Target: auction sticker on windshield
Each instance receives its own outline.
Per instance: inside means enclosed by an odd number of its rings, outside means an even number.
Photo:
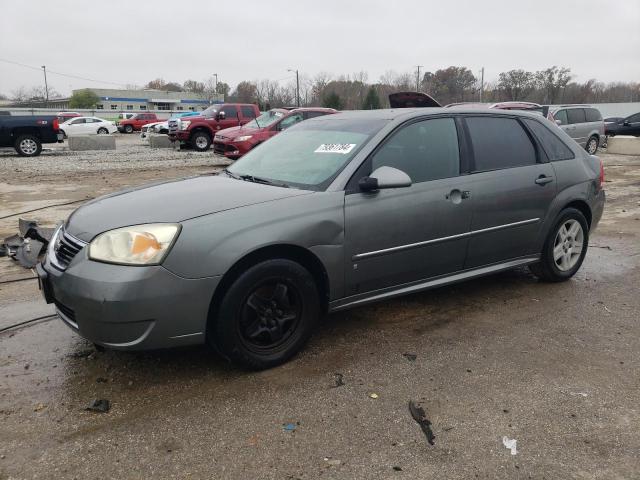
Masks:
[[[347,154],[351,152],[356,146],[356,144],[321,144],[313,153],[332,153]]]

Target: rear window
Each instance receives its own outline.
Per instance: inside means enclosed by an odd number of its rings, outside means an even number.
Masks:
[[[539,122],[533,120],[525,119],[524,121],[531,130],[542,146],[550,161],[555,161],[566,160],[575,158],[571,149],[566,145],[552,132],[546,127]]]
[[[242,116],[246,118],[254,118],[256,117],[254,109],[250,106],[241,106],[241,108]]]
[[[585,112],[586,121],[589,122],[597,122],[602,120],[602,117],[598,109],[592,108],[588,108],[584,110]]]
[[[517,120],[510,118],[486,117],[467,117],[466,121],[472,142],[475,165],[474,171],[485,171],[531,165],[537,162],[535,148],[530,138]]]
[[[572,109],[568,109],[567,111],[568,123],[571,124],[581,123],[585,123],[586,119],[584,109],[580,108],[576,108]]]

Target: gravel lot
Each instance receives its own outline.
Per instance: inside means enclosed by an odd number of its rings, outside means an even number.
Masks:
[[[607,207],[581,270],[571,281],[556,285],[540,283],[524,269],[330,315],[321,325],[306,350],[284,366],[254,374],[232,368],[205,348],[143,353],[98,352],[56,320],[0,334],[0,479],[53,478],[104,478],[369,479],[376,478],[497,479],[633,479],[640,473],[640,295],[640,158],[602,154],[606,165]],[[161,179],[211,172],[222,164],[210,153],[151,151],[133,138],[119,138],[120,151],[70,154],[57,150],[32,160],[0,153],[0,215],[91,197],[120,188]],[[35,281],[0,284],[0,327],[51,312],[41,299]],[[431,447],[407,410],[409,400],[420,402],[432,424],[436,444]],[[51,225],[66,217],[78,204],[40,210],[27,216]],[[0,281],[31,275],[6,259],[0,258]],[[88,412],[84,407],[100,397],[111,401],[109,413]],[[0,220],[0,235],[16,233],[17,217]],[[517,456],[503,446],[504,437],[517,440]]]

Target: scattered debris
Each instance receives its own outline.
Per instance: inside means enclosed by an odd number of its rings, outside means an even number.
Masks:
[[[85,358],[89,356],[94,353],[94,349],[87,349],[85,350],[78,351],[70,354],[68,356],[72,358]]]
[[[606,249],[610,251],[613,249],[610,246],[606,245],[604,245],[590,244],[589,247],[594,248],[599,248]]]
[[[569,394],[573,396],[577,396],[588,397],[588,394],[584,392],[569,392]]]
[[[286,431],[290,432],[294,432],[296,429],[296,424],[292,423],[285,423],[287,424],[283,424],[283,429]]]
[[[34,408],[34,411],[37,412],[42,410],[46,408],[46,405],[42,403],[38,403]]]
[[[447,432],[452,430],[456,427],[451,426],[449,427],[445,427],[444,426],[443,431]]]
[[[335,380],[335,384],[330,387],[332,388],[336,388],[345,385],[344,381],[343,380],[343,374],[339,373],[334,373]]]
[[[330,465],[333,466],[338,466],[342,463],[341,460],[337,459],[333,459],[329,457],[325,457],[324,460],[325,461]]]
[[[395,471],[402,471],[403,469],[399,466],[394,466],[391,468]]]
[[[110,409],[110,404],[109,400],[103,399],[94,399],[85,409],[85,410],[97,412],[102,413],[107,413]]]
[[[96,379],[96,383],[107,383],[108,381],[108,379],[104,377],[99,377]]]
[[[517,453],[517,440],[515,439],[510,439],[506,436],[503,436],[502,441],[504,446],[511,451],[511,455],[516,455]]]
[[[407,360],[411,361],[415,361],[417,359],[417,355],[412,353],[404,353],[402,354]]]
[[[431,427],[432,425],[430,421],[426,418],[426,414],[423,408],[412,400],[410,400],[408,405],[410,414],[414,420],[418,423],[426,438],[428,443],[431,445],[434,445],[435,436],[433,432]]]
[[[369,397],[373,399],[377,399],[378,398],[378,394],[371,392],[373,393],[369,393]]]
[[[56,228],[43,227],[39,227],[35,220],[27,220],[19,218],[19,233],[4,239],[4,243],[0,247],[0,256],[8,255],[11,258],[17,261],[25,268],[33,268],[36,264],[40,255],[44,253],[49,242]]]

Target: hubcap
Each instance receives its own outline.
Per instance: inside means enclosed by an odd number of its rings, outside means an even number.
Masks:
[[[562,271],[567,271],[574,267],[580,258],[584,247],[584,233],[581,224],[576,220],[571,219],[563,223],[560,227],[557,233],[554,244],[553,255],[555,263],[558,269]]]
[[[253,351],[264,352],[278,347],[285,343],[290,338],[298,326],[302,310],[301,298],[296,287],[283,280],[278,279],[264,282],[256,288],[247,296],[244,304],[241,308],[241,315],[239,325],[239,332],[244,344]]]
[[[34,154],[37,150],[37,144],[34,140],[30,139],[25,139],[20,142],[20,149],[26,154]]]
[[[206,148],[208,142],[206,138],[202,136],[198,136],[197,138],[196,136],[196,143],[197,147],[201,149]]]
[[[596,153],[597,149],[597,143],[595,139],[591,139],[589,142],[588,148],[588,152],[589,154],[593,154]]]

